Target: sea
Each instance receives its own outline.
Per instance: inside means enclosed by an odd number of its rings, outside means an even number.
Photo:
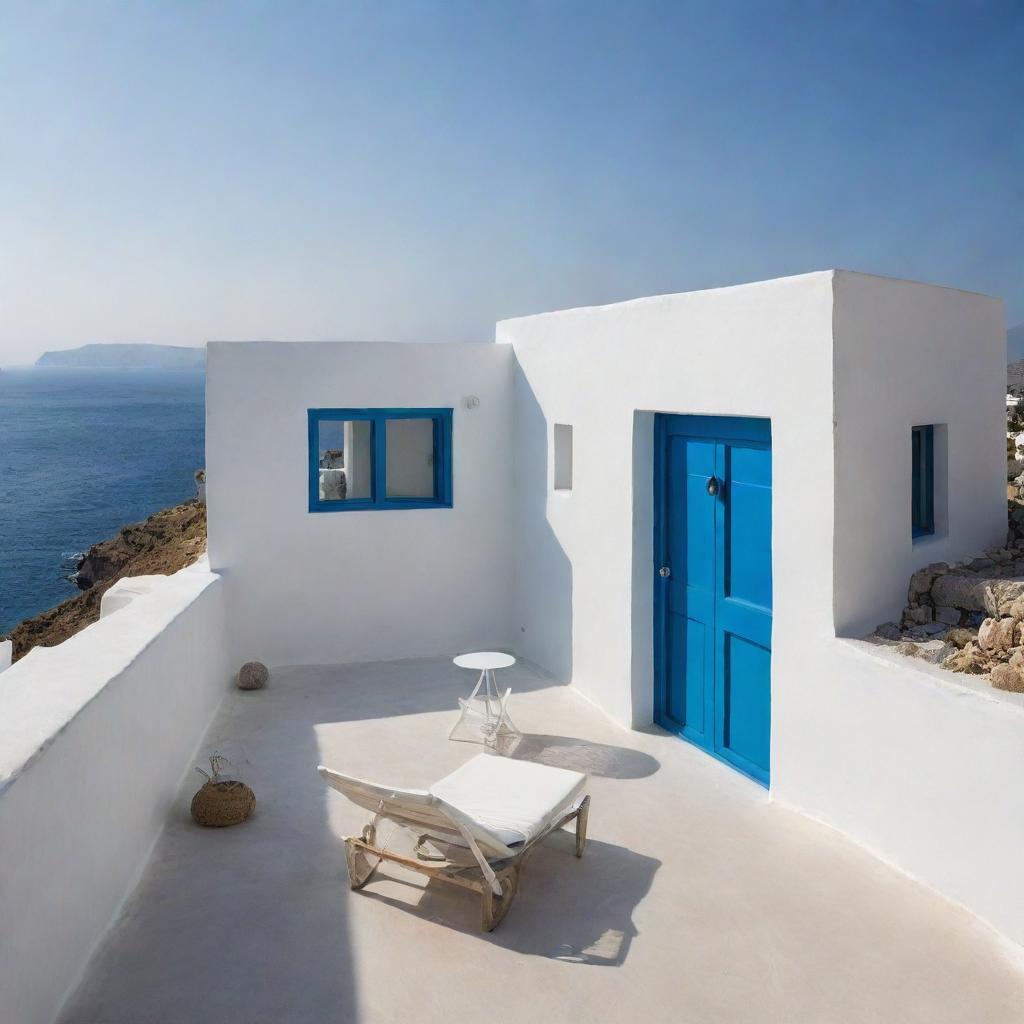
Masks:
[[[0,637],[22,620],[79,593],[71,578],[79,558],[90,545],[114,536],[122,526],[195,496],[194,472],[204,466],[204,415],[205,373],[201,370],[95,370],[63,368],[0,369]]]

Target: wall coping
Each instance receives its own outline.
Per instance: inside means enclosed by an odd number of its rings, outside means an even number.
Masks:
[[[94,623],[53,648],[36,647],[0,676],[0,797],[69,724],[145,651],[161,632],[221,578],[203,560],[167,577],[146,594],[138,596],[126,607]]]
[[[880,663],[895,673],[904,674],[909,681],[929,683],[959,697],[971,697],[1006,707],[1010,713],[1024,713],[1024,693],[1016,693],[995,688],[981,677],[963,673],[955,673],[934,664],[898,653],[894,648],[865,640],[846,637],[835,638],[845,654],[855,657],[870,659]]]

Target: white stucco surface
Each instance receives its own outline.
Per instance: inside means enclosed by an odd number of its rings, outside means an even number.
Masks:
[[[622,724],[645,728],[653,715],[653,431],[656,413],[757,417],[771,420],[773,480],[772,797],[837,826],[883,857],[1024,941],[1024,913],[1004,869],[1024,844],[1024,816],[1004,785],[977,786],[979,769],[1008,780],[1024,769],[1013,702],[981,701],[974,690],[866,655],[843,640],[899,613],[911,571],[931,561],[964,558],[1001,539],[1005,528],[1003,440],[1005,342],[1001,302],[964,292],[837,270],[780,280],[521,318],[497,324],[496,345],[214,344],[208,358],[208,450],[211,563],[224,574],[234,660],[259,658],[273,664],[348,663],[503,647],[544,667]],[[307,408],[446,407],[454,408],[454,509],[313,514],[307,510]],[[911,537],[911,427],[936,426],[936,536],[915,543]],[[572,489],[555,487],[555,424],[562,444],[572,430]],[[964,820],[979,826],[962,839]]]
[[[134,577],[124,577],[117,581],[106,590],[101,597],[100,610],[100,618],[104,618],[128,606],[133,600],[151,593],[154,588],[160,586],[166,575],[146,575]]]
[[[1024,906],[1012,864],[1024,842],[1024,815],[1013,791],[981,780],[1019,778],[1024,769],[1019,717],[1012,702],[980,697],[947,672],[943,682],[922,678],[918,667],[887,663],[853,650],[836,634],[861,633],[901,611],[911,571],[929,562],[967,557],[1006,537],[1003,441],[1005,347],[1001,302],[959,291],[844,272],[829,272],[747,286],[548,314],[498,324],[498,339],[516,350],[516,547],[532,556],[516,561],[517,648],[567,681],[621,722],[644,726],[652,717],[653,556],[652,539],[653,422],[655,412],[769,417],[773,456],[772,796],[840,828],[892,863],[970,907],[1024,943]],[[937,424],[943,467],[937,474],[938,536],[914,543],[910,534],[911,426]],[[574,425],[574,484],[571,494],[552,490],[551,450],[554,423]]]
[[[839,272],[835,279],[835,623],[839,635],[860,636],[903,611],[909,575],[929,562],[953,561],[1005,542],[1006,530],[1005,390],[1006,340],[1002,302],[972,293],[866,275]],[[907,482],[911,475],[911,427],[936,425],[936,533],[912,540]]]
[[[421,345],[373,343],[214,343],[207,350],[207,454],[210,564],[224,572],[235,660],[260,659],[270,664],[345,662],[446,653],[509,644],[513,552],[511,546],[511,350],[489,344]],[[453,408],[453,508],[309,513],[308,508],[308,408]],[[471,409],[463,400],[473,395],[480,401]]]
[[[1019,865],[1024,842],[1024,789],[1016,782],[1024,776],[1024,695],[993,691],[986,681],[958,675],[857,640],[808,643],[806,684],[798,714],[786,715],[773,730],[773,797],[843,831],[890,863],[970,909],[1012,939],[1024,946],[1024,882]]]
[[[478,979],[511,978],[498,1000],[520,1017],[542,1004],[573,1020],[615,1005],[645,1019],[676,1019],[664,983],[684,962],[693,1020],[775,1019],[1017,1021],[1021,973],[982,924],[806,819],[817,818],[1023,945],[1024,700],[848,638],[899,612],[911,571],[931,561],[960,559],[1001,540],[1006,527],[1003,454],[1005,341],[1000,302],[949,289],[830,271],[781,280],[501,322],[494,345],[211,343],[206,367],[209,561],[171,576],[126,580],[106,593],[101,620],[55,649],[35,649],[0,678],[0,1023],[48,1024],[137,878],[166,820],[171,830],[69,1009],[68,1021],[194,1020],[214,1006],[219,1020],[253,1020],[268,1007],[279,1020],[452,1018],[449,1005],[433,1012],[437,981],[456,964],[473,964],[473,983],[453,988],[470,1015],[496,993]],[[657,412],[770,418],[773,456],[772,790],[766,792],[679,740],[649,729],[653,711],[653,432]],[[494,648],[530,659],[508,670],[515,717],[538,759],[567,751],[596,765],[593,858],[552,867],[556,897],[524,896],[522,925],[510,918],[496,943],[482,941],[445,896],[393,883],[376,899],[345,894],[337,835],[356,827],[318,785],[316,761],[412,784],[464,759],[461,745],[444,743],[456,700],[473,682],[449,663],[453,653]],[[308,408],[453,408],[453,508],[310,513]],[[261,802],[251,825],[216,836],[187,823],[184,773],[241,660],[285,666],[267,691],[229,697],[204,744],[238,741]],[[910,428],[936,426],[937,534],[915,544],[910,531]],[[395,487],[420,490],[428,476],[425,446],[393,469]],[[393,986],[394,950],[405,951],[417,987]],[[597,964],[617,969],[568,985],[562,972]],[[211,907],[242,931],[211,929]],[[352,444],[344,472],[366,474]]]
[[[774,680],[798,674],[805,631],[832,632],[833,455],[832,432],[832,272],[775,281],[536,316],[499,323],[496,337],[516,351],[516,548],[529,555],[516,561],[515,618],[522,653],[574,685],[621,722],[642,725],[652,720],[653,564],[653,430],[654,412],[765,417],[771,419],[773,459]],[[554,494],[551,484],[552,424],[573,426],[573,492]]]
[[[221,581],[200,567],[191,567],[163,580],[159,587],[54,648],[36,648],[4,673],[0,689],[0,1011],[3,1024],[51,1024],[62,999],[133,885],[163,825],[189,761],[228,685]]]
[[[267,691],[229,693],[207,736],[207,745],[227,742],[249,752],[245,775],[257,794],[256,812],[242,827],[218,830],[196,828],[187,817],[194,781],[183,786],[139,887],[61,1015],[61,1024],[452,1024],[533,1022],[559,1024],[1019,1024],[1024,997],[1024,970],[1003,941],[971,915],[888,868],[835,831],[769,801],[763,789],[665,733],[623,730],[582,698],[522,662],[498,674],[512,688],[516,723],[526,734],[515,757],[590,773],[591,808],[587,850],[577,861],[570,832],[552,835],[531,856],[516,900],[498,930],[482,935],[474,895],[386,864],[361,892],[348,889],[342,836],[358,834],[370,815],[327,788],[313,767],[319,762],[395,786],[424,788],[476,755],[477,746],[446,742],[468,675],[445,659],[357,665],[278,668]],[[410,844],[384,826],[390,848],[408,851]]]

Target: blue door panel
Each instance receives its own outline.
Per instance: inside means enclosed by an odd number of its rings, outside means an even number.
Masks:
[[[717,606],[716,625],[719,630],[741,636],[770,649],[772,620],[770,612],[766,614],[759,606],[752,606],[736,600],[727,598],[720,601]]]
[[[725,499],[722,504],[725,516],[725,567],[724,594],[770,611],[772,606],[771,545],[771,451],[765,448],[747,448],[731,445],[726,450]]]
[[[666,461],[665,493],[678,527],[666,533],[666,561],[676,568],[663,582],[666,680],[662,714],[672,729],[705,749],[714,750],[713,716],[708,701],[713,698],[714,634],[713,630],[716,584],[716,564],[714,555],[715,511],[698,499],[708,476],[715,472],[716,444],[712,441],[665,435],[664,448]]]
[[[767,783],[769,775],[770,699],[770,649],[729,633],[722,635],[722,684],[719,690],[719,707],[715,709],[722,728],[716,750],[722,757],[759,781]]]
[[[704,441],[695,441],[672,438],[673,451],[682,450],[685,468],[684,487],[685,529],[672,534],[679,539],[674,542],[684,548],[685,558],[679,563],[674,562],[675,550],[670,550],[674,565],[678,563],[685,572],[679,573],[679,581],[684,581],[688,592],[702,590],[713,596],[715,584],[714,514],[706,499],[705,485],[707,480],[715,471],[715,444]]]
[[[670,615],[668,621],[667,650],[669,662],[677,669],[666,691],[666,711],[674,726],[693,742],[708,749],[713,748],[714,736],[710,725],[711,714],[705,715],[705,698],[703,686],[686,686],[687,680],[704,680],[713,659],[711,630],[703,623],[680,615]]]
[[[771,544],[771,437],[769,421],[724,417],[658,416],[656,420],[655,537],[656,576],[655,615],[656,720],[661,724],[767,785],[770,748],[770,656],[772,611]]]
[[[687,679],[704,680],[707,675],[707,667],[710,661],[712,636],[709,627],[704,623],[687,617],[686,622],[687,651],[685,673]],[[687,686],[686,693],[685,724],[704,745],[711,745],[712,735],[705,713],[706,700],[702,688],[697,686]]]

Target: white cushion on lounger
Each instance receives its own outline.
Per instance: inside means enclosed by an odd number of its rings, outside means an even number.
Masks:
[[[486,754],[480,754],[429,788],[431,795],[482,825],[509,846],[529,841],[582,797],[587,777],[578,772]]]

